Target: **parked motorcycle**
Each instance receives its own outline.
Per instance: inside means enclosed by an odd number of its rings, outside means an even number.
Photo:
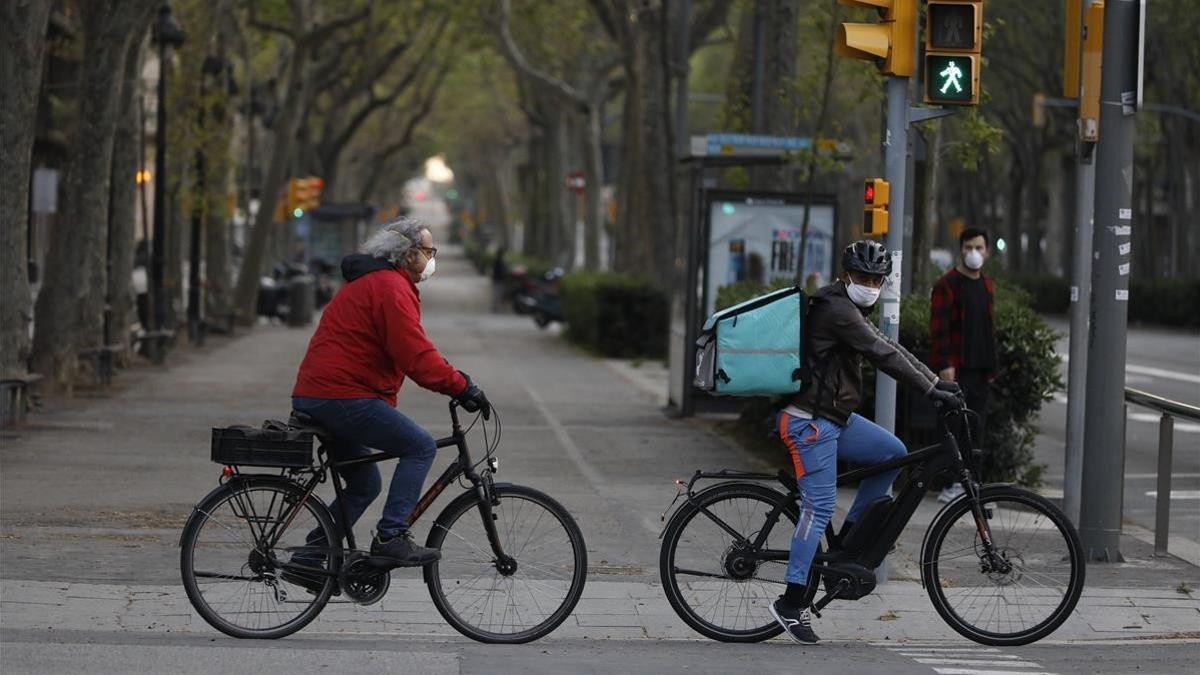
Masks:
[[[564,269],[555,267],[539,277],[526,276],[518,286],[514,298],[514,309],[517,313],[531,315],[538,327],[545,329],[551,322],[564,320],[561,303],[561,280],[564,275]]]

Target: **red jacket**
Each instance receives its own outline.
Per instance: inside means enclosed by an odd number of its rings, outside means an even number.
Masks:
[[[936,373],[951,367],[958,369],[963,365],[963,328],[964,306],[961,295],[961,286],[965,277],[953,267],[934,284],[931,294],[930,333],[931,342],[930,367]],[[994,317],[994,289],[993,280],[985,275],[981,275],[984,281],[987,297],[987,313],[989,317]]]
[[[358,253],[342,260],[342,272],[347,281],[324,310],[299,370],[292,396],[339,399],[380,398],[394,406],[403,381],[407,376],[424,388],[451,396],[461,394],[467,386],[464,376],[445,360],[426,336],[420,322],[420,293],[409,277],[386,262]]]

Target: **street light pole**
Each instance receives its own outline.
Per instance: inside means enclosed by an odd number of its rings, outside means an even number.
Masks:
[[[891,199],[888,210],[888,230],[886,243],[893,265],[892,273],[881,294],[879,323],[881,331],[890,338],[898,339],[905,221],[906,184],[909,116],[908,77],[890,76],[887,83],[887,126],[884,139],[885,159],[885,178],[889,182]],[[889,431],[895,431],[897,381],[880,371],[876,378],[876,394],[875,423]]]
[[[161,331],[165,328],[166,302],[164,287],[164,263],[166,251],[166,220],[165,197],[166,169],[166,138],[167,120],[166,111],[168,47],[181,45],[185,36],[173,17],[169,5],[164,2],[159,9],[154,31],[154,39],[158,47],[159,70],[157,88],[156,133],[156,148],[154,184],[154,214],[151,266],[151,294],[153,322],[155,330]],[[154,353],[155,361],[161,357],[161,349]]]

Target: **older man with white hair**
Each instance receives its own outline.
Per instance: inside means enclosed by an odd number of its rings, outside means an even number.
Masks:
[[[335,459],[348,459],[368,454],[373,447],[398,458],[381,519],[371,546],[372,557],[390,566],[421,566],[437,560],[440,552],[416,545],[409,534],[407,519],[414,507],[436,451],[434,438],[395,408],[398,392],[406,377],[425,388],[459,399],[467,411],[490,413],[490,404],[482,391],[441,356],[421,327],[418,284],[434,274],[436,250],[430,229],[413,219],[404,216],[386,224],[362,246],[359,253],[344,258],[341,267],[346,282],[326,307],[301,364],[293,392],[293,408],[314,418],[336,437]],[[381,491],[381,477],[375,463],[340,469],[348,487],[342,497],[350,528]],[[324,546],[317,531],[309,536],[309,545]],[[341,505],[334,503],[332,512],[341,518]],[[314,578],[313,585],[320,587],[324,580]],[[306,586],[303,577],[295,582]]]

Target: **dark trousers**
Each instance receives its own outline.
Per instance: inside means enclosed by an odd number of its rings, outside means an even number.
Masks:
[[[956,372],[956,379],[963,391],[967,407],[978,415],[978,427],[972,427],[972,437],[975,442],[976,447],[984,447],[983,438],[986,429],[987,417],[987,407],[989,399],[989,384],[986,370],[961,369]]]

